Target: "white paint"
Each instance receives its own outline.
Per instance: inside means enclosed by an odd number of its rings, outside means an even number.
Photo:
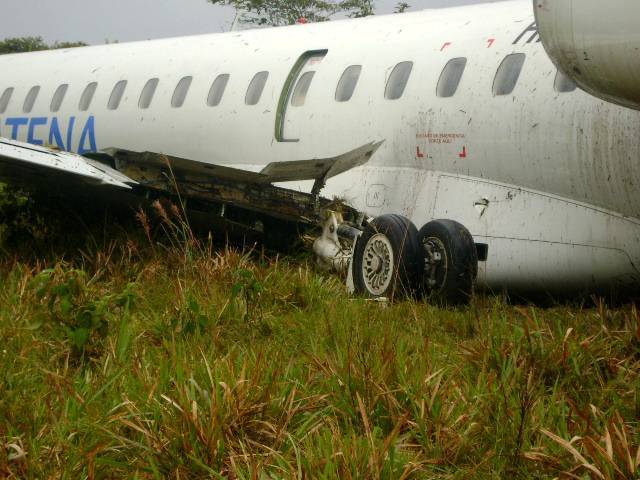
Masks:
[[[369,163],[330,179],[323,194],[340,196],[371,216],[394,212],[408,216],[419,227],[433,218],[450,218],[467,226],[477,241],[489,244],[489,259],[480,269],[484,286],[566,290],[638,283],[640,276],[634,265],[640,265],[640,142],[640,113],[598,100],[580,90],[561,94],[554,91],[555,68],[533,32],[523,33],[534,21],[530,0],[517,1],[328,23],[0,57],[0,90],[13,85],[17,90],[6,114],[0,116],[0,134],[8,135],[3,119],[22,115],[21,104],[31,86],[41,84],[42,90],[30,117],[53,115],[48,110],[52,94],[61,83],[69,83],[69,91],[58,116],[63,126],[72,115],[81,126],[89,115],[95,115],[98,148],[118,147],[136,151],[154,151],[205,162],[257,171],[269,163],[336,156],[373,141],[385,141]],[[328,50],[314,77],[305,105],[294,114],[296,142],[278,142],[274,136],[278,103],[286,79],[298,58],[308,50]],[[495,73],[506,54],[526,53],[523,71],[512,95],[493,97],[492,89]],[[469,58],[457,93],[451,98],[436,97],[436,86],[443,66],[453,57]],[[397,62],[414,61],[413,71],[402,99],[394,101],[384,99],[385,82]],[[357,64],[364,66],[354,96],[349,102],[334,102],[335,88],[346,67]],[[256,106],[244,105],[246,88],[259,70],[271,72],[263,96]],[[211,83],[220,73],[232,75],[219,107],[205,105]],[[187,74],[195,78],[182,109],[169,107],[176,83]],[[145,83],[154,76],[161,80],[149,110],[138,109],[138,98]],[[110,111],[105,108],[115,82],[124,79],[130,82],[119,110]],[[100,83],[90,111],[78,112],[76,108],[84,86],[93,81]],[[478,201],[487,199],[488,205],[478,209]]]

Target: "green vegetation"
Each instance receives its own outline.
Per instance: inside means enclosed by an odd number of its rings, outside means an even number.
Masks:
[[[555,478],[565,472],[564,478],[637,478],[638,452],[640,315],[634,306],[612,309],[599,301],[594,308],[536,308],[509,304],[501,297],[479,295],[468,309],[448,310],[410,301],[388,305],[347,296],[341,280],[320,272],[303,259],[268,257],[258,252],[242,253],[197,241],[182,225],[164,221],[169,238],[158,244],[143,213],[140,239],[133,232],[111,242],[89,244],[80,253],[26,261],[5,250],[0,269],[0,478],[193,478],[389,478]]]
[[[82,42],[56,42],[50,45],[46,44],[41,37],[18,37],[14,38],[7,38],[1,41],[0,42],[0,54],[20,53],[53,49],[71,48],[85,46],[88,44]]]
[[[353,18],[370,16],[375,14],[375,0],[206,0],[215,5],[225,5],[234,7],[239,15],[240,22],[245,24],[278,26],[295,24],[299,20],[303,18],[312,22],[320,22],[327,21],[339,14]],[[402,13],[411,6],[405,2],[398,2],[395,9],[395,13]]]

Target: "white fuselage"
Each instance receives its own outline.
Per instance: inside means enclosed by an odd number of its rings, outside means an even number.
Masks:
[[[606,103],[578,90],[560,94],[554,88],[556,69],[539,43],[529,0],[499,3],[317,24],[16,55],[0,57],[0,96],[7,87],[15,89],[5,112],[0,114],[0,135],[37,143],[50,143],[75,151],[120,147],[131,150],[160,152],[200,161],[259,171],[270,162],[335,156],[374,140],[385,142],[368,164],[330,180],[322,194],[338,196],[370,215],[400,212],[419,227],[433,218],[449,218],[463,223],[477,241],[488,245],[488,260],[481,265],[480,282],[490,287],[549,289],[604,287],[638,283],[640,255],[640,112]],[[306,52],[327,50],[323,60],[305,65],[300,72],[316,71],[303,106],[282,105],[279,98],[296,62]],[[494,77],[505,56],[516,52],[527,55],[513,92],[494,96]],[[444,98],[435,93],[442,70],[452,58],[468,59],[455,95]],[[385,99],[385,84],[399,62],[414,62],[405,91],[399,99]],[[363,66],[351,100],[335,102],[336,87],[345,69],[353,64]],[[256,72],[270,72],[263,93],[256,105],[245,105],[247,89]],[[231,75],[218,106],[206,105],[212,83],[219,74]],[[170,106],[176,85],[185,76],[194,77],[182,107]],[[149,109],[139,108],[140,92],[151,77],[160,79]],[[124,97],[116,110],[106,108],[115,83],[127,80]],[[99,85],[87,112],[78,108],[83,89],[93,81]],[[58,112],[50,112],[51,99],[61,83],[70,85]],[[33,85],[41,87],[31,113],[23,112],[24,101]],[[280,121],[284,138],[298,141],[279,141],[275,130]]]

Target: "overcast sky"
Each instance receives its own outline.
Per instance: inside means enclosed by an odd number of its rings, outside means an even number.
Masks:
[[[129,41],[225,31],[229,29],[234,17],[233,8],[214,6],[202,0],[0,0],[1,9],[0,22],[0,38],[24,36],[42,36],[46,42],[63,41],[82,41],[92,44],[100,44],[108,40]],[[412,6],[411,10],[417,10],[482,2],[487,0],[406,0]],[[391,13],[398,0],[377,0],[377,13]]]

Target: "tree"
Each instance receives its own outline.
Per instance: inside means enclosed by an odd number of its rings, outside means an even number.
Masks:
[[[81,42],[56,42],[51,45],[47,45],[40,36],[36,37],[26,37],[8,38],[0,42],[0,54],[20,53],[53,49],[68,48],[84,46],[88,44]]]
[[[407,3],[402,1],[397,3],[395,8],[394,13],[403,13],[411,6]]]
[[[303,18],[312,22],[326,21],[335,15],[341,13],[351,17],[361,17],[375,14],[373,0],[208,0],[211,4],[232,6],[239,12],[245,12],[240,17],[240,22],[257,25],[266,25],[277,26],[294,24]]]

